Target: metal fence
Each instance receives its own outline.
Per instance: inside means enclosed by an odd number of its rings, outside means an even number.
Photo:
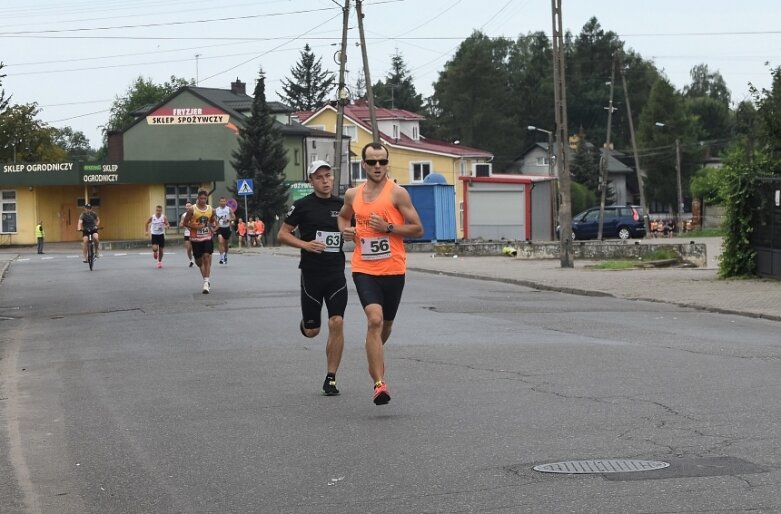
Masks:
[[[757,273],[762,276],[781,279],[781,177],[767,177],[759,180],[759,185],[757,193],[758,203],[755,213],[754,228],[751,238],[752,245],[757,253]]]

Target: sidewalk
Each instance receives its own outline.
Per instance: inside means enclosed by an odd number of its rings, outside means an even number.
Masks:
[[[594,262],[577,260],[573,269],[561,268],[559,260],[526,260],[508,257],[434,257],[429,253],[408,253],[408,269],[415,271],[512,283],[537,289],[589,296],[603,296],[659,302],[708,311],[763,318],[781,322],[781,281],[770,279],[720,280],[717,275],[716,261],[709,247],[709,268],[673,268],[633,270],[600,270],[588,269]],[[266,247],[268,248],[232,249],[234,253],[259,255],[283,255],[297,258],[299,251],[289,247]],[[18,254],[35,253],[33,248],[0,249],[0,278],[5,273],[5,269]],[[78,244],[61,243],[47,246],[46,252],[78,252]]]

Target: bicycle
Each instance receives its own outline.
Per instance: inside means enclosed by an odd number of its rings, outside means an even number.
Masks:
[[[89,266],[90,271],[94,270],[93,269],[96,253],[97,255],[97,246],[93,238],[93,234],[97,232],[102,227],[97,227],[87,233],[87,262]]]

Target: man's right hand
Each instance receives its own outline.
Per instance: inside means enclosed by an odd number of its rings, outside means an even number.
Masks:
[[[355,237],[355,227],[350,226],[342,230],[342,237],[343,241],[354,241]]]
[[[313,253],[321,253],[325,251],[326,245],[320,241],[313,240],[306,243],[306,250]]]

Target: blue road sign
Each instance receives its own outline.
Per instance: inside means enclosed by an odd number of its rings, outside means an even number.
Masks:
[[[237,194],[241,196],[247,196],[253,194],[254,188],[253,179],[241,179],[237,181]]]

